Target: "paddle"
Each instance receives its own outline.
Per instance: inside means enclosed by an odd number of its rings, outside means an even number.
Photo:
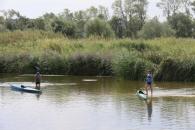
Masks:
[[[40,72],[40,68],[38,66],[34,66],[34,69],[36,69],[36,72]]]

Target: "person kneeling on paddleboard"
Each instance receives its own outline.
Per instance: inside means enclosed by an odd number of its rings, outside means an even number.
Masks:
[[[146,91],[146,95],[148,95],[148,89],[150,89],[151,90],[151,94],[152,96],[152,85],[153,79],[151,71],[148,71],[146,78],[146,86],[145,87]]]
[[[40,90],[40,88],[41,76],[39,72],[36,72],[35,78],[35,82],[36,86],[35,88],[39,90]]]

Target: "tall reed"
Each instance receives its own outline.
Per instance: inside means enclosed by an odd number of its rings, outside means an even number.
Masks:
[[[135,40],[127,39],[104,39],[97,37],[92,37],[85,39],[71,39],[65,38],[60,34],[56,34],[49,32],[30,30],[28,31],[2,32],[0,34],[0,73],[34,73],[34,66],[40,66],[41,70],[41,73],[56,74],[86,75],[112,75],[134,80],[143,80],[145,77],[146,70],[152,70],[154,74],[154,79],[161,81],[195,81],[195,39],[160,38],[151,40],[145,40],[139,39]]]

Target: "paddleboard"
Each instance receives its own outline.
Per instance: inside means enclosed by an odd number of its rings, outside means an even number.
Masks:
[[[19,84],[11,84],[11,89],[13,90],[26,92],[33,93],[40,93],[43,91],[30,87]]]
[[[137,96],[142,99],[147,100],[148,96],[141,90],[138,90],[136,93]]]

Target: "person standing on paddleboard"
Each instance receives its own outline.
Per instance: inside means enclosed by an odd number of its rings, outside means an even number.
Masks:
[[[35,88],[39,90],[40,90],[40,86],[41,78],[40,72],[36,72],[35,78],[35,82],[36,86]]]
[[[151,71],[148,71],[146,78],[146,86],[145,87],[146,91],[146,95],[148,95],[148,89],[150,89],[151,90],[151,94],[152,96],[152,91],[153,91],[152,88],[153,77]]]

